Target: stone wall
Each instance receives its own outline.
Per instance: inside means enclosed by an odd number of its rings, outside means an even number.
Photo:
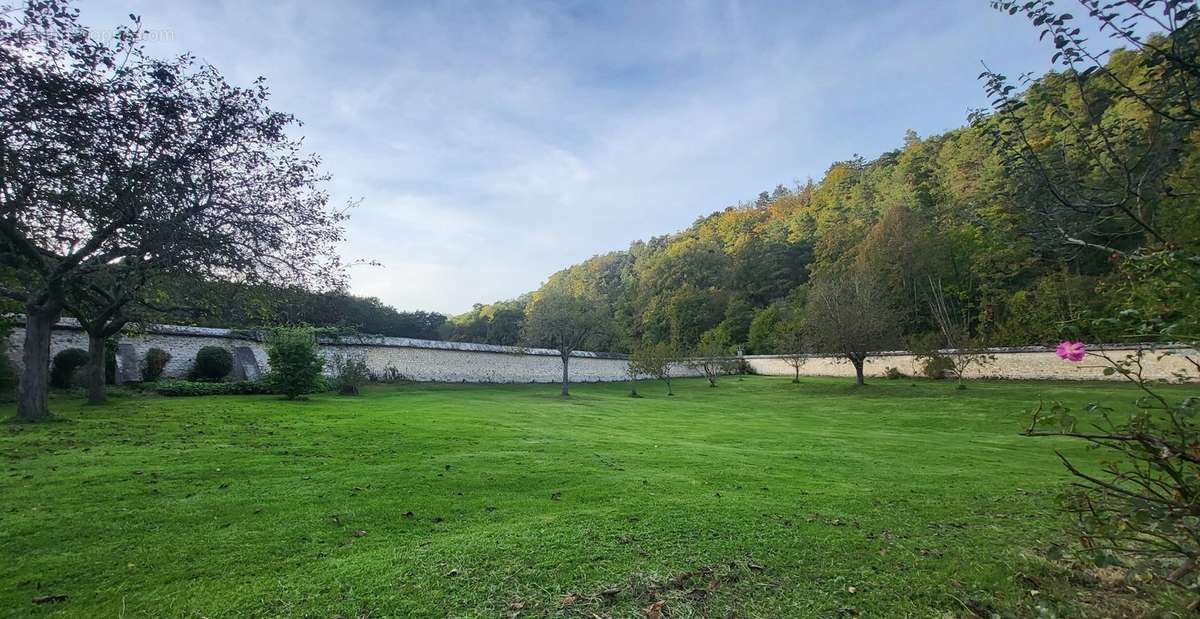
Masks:
[[[355,336],[322,341],[320,349],[327,358],[335,354],[361,355],[375,374],[393,371],[407,379],[420,381],[490,383],[558,382],[561,378],[561,362],[555,350],[372,336]],[[251,367],[235,367],[235,378],[250,377],[269,369],[264,345],[260,334],[235,330],[163,325],[151,325],[121,336],[117,360],[117,375],[122,382],[140,380],[142,359],[149,348],[159,347],[172,355],[164,376],[178,378],[187,377],[197,352],[206,345],[227,348]],[[988,349],[989,362],[970,368],[968,378],[1096,380],[1120,380],[1120,376],[1103,376],[1104,363],[1090,357],[1077,365],[1060,360],[1049,348]],[[627,362],[623,355],[580,351],[571,356],[570,379],[577,382],[617,381],[626,379]],[[1167,357],[1155,352],[1141,355],[1146,377],[1171,380],[1194,371],[1183,356],[1196,357],[1196,351],[1176,347]],[[889,366],[909,375],[920,375],[920,363],[908,352],[883,352],[869,358],[864,369],[868,376],[881,377]],[[807,376],[854,376],[853,366],[838,357],[809,356],[799,372]],[[64,320],[53,334],[51,355],[70,347],[87,348],[87,338],[74,321]],[[757,374],[791,376],[794,369],[778,356],[751,355],[744,358]],[[24,331],[19,327],[12,333],[10,351],[18,365]],[[1138,354],[1134,350],[1116,348],[1107,351],[1116,359]],[[678,377],[698,374],[682,365],[672,372]]]
[[[1039,347],[989,349],[981,351],[987,358],[983,364],[972,365],[965,374],[967,378],[991,378],[1053,380],[1125,380],[1119,375],[1104,376],[1103,369],[1108,366],[1104,360],[1089,356],[1081,363],[1070,363],[1058,358],[1052,349]],[[1180,347],[1166,347],[1140,353],[1144,376],[1150,379],[1176,382],[1182,377],[1196,378],[1196,371],[1186,358],[1197,359],[1197,351]],[[920,376],[923,363],[906,351],[881,352],[868,358],[864,366],[864,375],[881,378],[890,366],[910,376]],[[814,355],[806,357],[799,374],[806,376],[837,376],[854,377],[854,367],[845,359]],[[752,355],[745,358],[755,372],[764,375],[792,376],[796,370],[781,357]],[[1114,360],[1135,359],[1140,356],[1136,348],[1108,347],[1103,351]]]
[[[373,336],[354,336],[321,341],[320,350],[327,358],[337,354],[362,355],[371,371],[381,375],[391,369],[408,380],[446,382],[556,382],[561,380],[561,360],[554,350]],[[116,372],[122,382],[140,380],[141,363],[150,348],[159,347],[172,355],[163,375],[169,378],[183,378],[189,374],[197,352],[204,346],[215,346],[249,354],[260,372],[269,370],[265,346],[258,334],[233,330],[165,325],[150,325],[120,337]],[[569,363],[571,380],[578,382],[613,381],[624,380],[627,364],[623,355],[579,351],[573,354]],[[87,348],[87,337],[72,320],[64,320],[54,332],[51,345],[51,356],[66,348]],[[19,365],[24,331],[18,326],[11,335],[10,352]],[[677,372],[682,375],[689,373],[682,368]],[[240,377],[239,368],[235,368],[235,377]],[[247,371],[240,374],[254,377]]]

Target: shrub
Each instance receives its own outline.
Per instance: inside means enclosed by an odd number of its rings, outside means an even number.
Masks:
[[[364,358],[360,355],[356,356],[344,355],[340,353],[332,357],[331,364],[333,372],[332,381],[335,390],[342,395],[358,395],[360,387],[370,380],[371,374]]]
[[[889,380],[899,380],[907,378],[905,374],[897,368],[893,367],[886,367],[885,370],[884,377]]]
[[[68,348],[57,353],[53,358],[50,376],[50,382],[52,386],[60,388],[68,388],[72,386],[72,380],[76,371],[88,363],[89,357],[87,351],[79,348]]]
[[[181,380],[165,380],[157,383],[154,387],[155,392],[161,395],[171,397],[183,397],[221,395],[256,395],[272,393],[269,386],[262,381],[214,382],[201,382]]]
[[[383,368],[381,372],[370,372],[370,379],[372,382],[391,383],[405,382],[409,379],[401,373],[398,368],[389,364]]]
[[[171,358],[170,354],[162,349],[155,347],[147,351],[142,364],[142,377],[144,381],[151,382],[159,380]]]
[[[198,351],[191,374],[192,378],[201,381],[220,381],[230,374],[233,367],[233,358],[231,353],[225,348],[213,346],[205,346]]]
[[[325,383],[322,376],[324,360],[317,350],[315,334],[311,328],[301,327],[288,327],[275,330],[268,339],[268,361],[271,368],[266,380],[274,392],[284,395],[288,399],[294,399],[303,395],[320,391]]]
[[[922,366],[922,372],[927,378],[936,379],[942,379],[953,374],[954,368],[954,361],[949,357],[941,355],[934,355],[926,358]]]

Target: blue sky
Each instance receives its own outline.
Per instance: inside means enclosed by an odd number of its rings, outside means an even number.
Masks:
[[[352,292],[379,297],[398,308],[461,313],[474,303],[510,298],[535,288],[552,272],[593,255],[627,247],[630,241],[679,230],[698,217],[775,186],[820,177],[830,163],[859,153],[870,158],[899,145],[907,128],[926,136],[964,124],[967,111],[986,102],[977,79],[981,60],[1010,75],[1048,69],[1048,47],[1024,20],[994,11],[982,0],[883,2],[629,2],[559,3],[149,2],[102,0],[80,4],[84,21],[100,32],[141,14],[150,50],[164,55],[188,49],[240,84],[265,75],[273,93],[273,106],[301,117],[307,146],[324,158],[334,202],[363,198],[349,225],[344,256],[378,260],[384,266],[353,268]]]

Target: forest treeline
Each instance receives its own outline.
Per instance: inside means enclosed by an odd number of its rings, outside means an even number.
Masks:
[[[1129,300],[1115,280],[1127,277],[1121,265],[1125,253],[1148,247],[1194,249],[1200,230],[1193,194],[1199,153],[1188,125],[1162,122],[1142,106],[1131,104],[1122,84],[1142,84],[1148,61],[1142,53],[1116,50],[1107,61],[1108,72],[1090,74],[1081,90],[1075,75],[1051,72],[1028,84],[1019,110],[1024,140],[1053,170],[1014,164],[1012,152],[998,137],[1004,128],[994,115],[979,112],[966,127],[924,138],[909,130],[898,148],[869,161],[859,156],[832,164],[821,179],[762,193],[754,199],[702,217],[684,231],[632,243],[627,250],[600,255],[553,274],[539,290],[518,300],[480,306],[447,322],[445,336],[509,344],[520,330],[521,311],[528,299],[553,289],[600,299],[612,308],[616,325],[606,343],[610,350],[627,350],[639,343],[669,342],[682,350],[693,349],[704,334],[713,330],[748,354],[781,352],[792,322],[802,319],[810,277],[855,269],[876,275],[890,292],[905,343],[913,345],[940,339],[929,301],[936,288],[965,314],[973,341],[998,346],[1042,345],[1058,339],[1058,325],[1105,312]],[[1090,138],[1111,140],[1115,134],[1122,140],[1110,146],[1127,157],[1139,188],[1137,210],[1142,226],[1129,226],[1126,217],[1092,218],[1093,212],[1064,205],[1050,174],[1059,173],[1086,180],[1091,205],[1123,190],[1098,161],[1105,158]],[[1087,111],[1062,109],[1087,100]],[[1103,135],[1088,128],[1088,121],[1108,129]]]

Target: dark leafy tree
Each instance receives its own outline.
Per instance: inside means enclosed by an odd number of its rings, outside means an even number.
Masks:
[[[161,60],[148,56],[139,43],[138,21],[117,30],[111,41],[93,38],[66,2],[47,0],[0,11],[0,160],[0,262],[12,272],[0,293],[25,305],[26,331],[18,415],[27,421],[47,418],[46,373],[50,331],[65,308],[78,301],[79,291],[97,292],[92,311],[78,310],[86,325],[101,336],[122,320],[122,309],[142,292],[139,284],[164,271],[245,282],[276,281],[333,285],[342,273],[332,249],[342,237],[343,212],[328,208],[316,157],[303,155],[300,142],[287,134],[296,119],[268,108],[268,91],[262,79],[246,88],[229,85],[217,70],[186,55]]]

